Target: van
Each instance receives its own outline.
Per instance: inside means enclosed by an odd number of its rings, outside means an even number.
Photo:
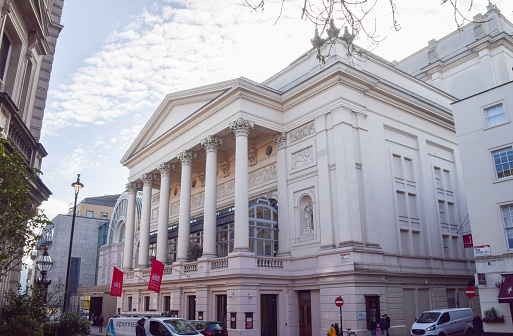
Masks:
[[[432,310],[424,312],[418,317],[413,325],[412,324],[410,335],[435,335],[439,336],[460,335],[472,336],[474,333],[472,321],[473,321],[473,315],[470,308],[462,308],[460,309],[448,309]]]
[[[183,335],[198,336],[202,336],[195,328],[184,319],[167,317],[145,317],[146,321],[144,327],[147,335],[160,336],[179,336]],[[115,317],[109,319],[106,336],[136,336],[135,328],[141,317]]]

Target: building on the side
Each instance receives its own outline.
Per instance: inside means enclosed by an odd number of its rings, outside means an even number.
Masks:
[[[513,24],[502,14],[497,6],[489,3],[485,14],[479,14],[474,17],[472,22],[444,37],[438,40],[434,39],[429,41],[428,46],[396,63],[398,68],[460,99],[489,89],[513,80]]]
[[[474,248],[476,249],[476,283],[479,289],[482,313],[494,307],[499,316],[503,315],[505,320],[502,324],[485,320],[485,330],[488,335],[510,335],[513,330],[512,322],[513,294],[511,290],[513,282],[513,126],[513,81],[460,100],[452,105],[457,131],[467,197]]]
[[[474,267],[470,251],[464,249],[459,228],[467,213],[457,142],[450,105],[456,98],[400,70],[392,64],[370,53],[349,58],[345,42],[336,40],[325,63],[320,65],[313,49],[262,84],[241,78],[174,93],[167,95],[122,159],[122,164],[129,168],[127,214],[135,213],[137,192],[142,188],[141,224],[136,225],[133,215],[109,230],[114,242],[123,242],[123,259],[121,265],[125,272],[122,296],[116,305],[120,311],[166,311],[184,318],[226,321],[230,335],[325,335],[330,324],[340,320],[339,308],[333,303],[338,296],[343,297],[343,326],[365,336],[370,318],[386,313],[392,318],[392,334],[406,334],[419,313],[430,308],[468,307],[470,303],[463,290],[473,279]],[[147,291],[152,257],[166,263],[160,293]]]
[[[120,195],[119,193],[115,195],[106,195],[102,196],[90,197],[83,199],[77,206],[76,211],[76,215],[91,218],[95,218],[107,220],[111,220],[111,215],[115,205]],[[73,207],[71,207],[67,215],[73,215]]]
[[[0,0],[0,120],[1,136],[9,140],[11,146],[19,151],[29,167],[41,169],[41,160],[48,154],[39,141],[53,60],[57,38],[62,28],[60,24],[63,4],[63,0],[34,1],[18,0]],[[21,263],[6,276],[0,280],[0,310],[4,303],[4,295],[10,290],[15,290],[20,278]],[[42,202],[48,199],[51,193],[39,177],[31,183],[30,193],[34,207],[40,206]]]

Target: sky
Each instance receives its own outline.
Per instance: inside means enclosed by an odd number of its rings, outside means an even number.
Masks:
[[[314,33],[314,27],[307,21],[301,19],[300,0],[285,0],[282,9],[280,0],[267,0],[263,11],[252,11],[244,0],[87,0],[65,0],[61,23],[64,27],[58,38],[44,118],[41,142],[49,154],[42,163],[43,181],[54,194],[40,207],[51,220],[58,214],[67,213],[73,201],[74,191],[71,185],[79,172],[84,187],[79,193],[79,202],[86,197],[123,193],[130,172],[120,164],[120,160],[165,96],[173,92],[235,78],[244,77],[260,83],[275,74],[311,48],[310,40]],[[376,21],[378,35],[383,39],[373,52],[390,61],[399,60],[426,46],[430,39],[439,39],[457,29],[451,8],[437,0],[416,1],[396,0],[397,20],[402,29],[395,31],[392,27],[390,9],[384,6],[389,0],[379,0],[372,18]],[[475,0],[470,13],[463,4],[462,11],[470,20],[476,13],[485,13],[488,0]],[[508,20],[513,21],[513,0],[494,0]],[[356,45],[366,48],[370,47],[368,40],[355,40]],[[255,4],[261,0],[247,0]]]

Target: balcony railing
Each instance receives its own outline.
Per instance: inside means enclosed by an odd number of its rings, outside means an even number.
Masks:
[[[211,261],[211,269],[213,270],[220,269],[224,269],[228,268],[229,263],[228,262],[228,258],[223,258],[221,259],[215,259]]]
[[[257,259],[257,267],[259,268],[263,268],[282,269],[283,267],[283,261],[282,259],[270,258],[266,258],[260,257],[258,258]]]

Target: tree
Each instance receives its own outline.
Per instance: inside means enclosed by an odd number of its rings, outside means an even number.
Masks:
[[[398,0],[293,0],[286,3],[291,3],[300,9],[301,19],[305,19],[311,22],[315,28],[315,34],[311,42],[318,53],[317,57],[323,64],[326,56],[321,54],[321,47],[326,43],[333,43],[340,33],[340,27],[344,27],[344,32],[341,38],[348,44],[348,53],[352,54],[355,50],[353,40],[365,37],[370,43],[369,50],[375,48],[384,38],[378,32],[376,12],[386,12],[393,30],[399,31],[401,27],[397,19],[398,12],[396,4]],[[462,6],[472,10],[473,0],[468,0],[467,4],[463,5],[456,0],[441,0],[441,5],[449,6],[452,11],[455,22],[458,29],[470,21],[461,11]],[[246,0],[247,5],[254,11],[263,11],[268,0]],[[286,0],[281,0],[281,8],[277,20],[281,17]],[[324,34],[328,37],[323,38]]]
[[[38,233],[42,227],[51,223],[44,214],[40,212],[34,207],[30,197],[31,181],[35,181],[39,172],[37,169],[29,167],[16,149],[12,147],[8,141],[0,136],[0,280],[10,273],[10,271],[20,266],[22,262],[22,257],[34,248],[39,238]]]

